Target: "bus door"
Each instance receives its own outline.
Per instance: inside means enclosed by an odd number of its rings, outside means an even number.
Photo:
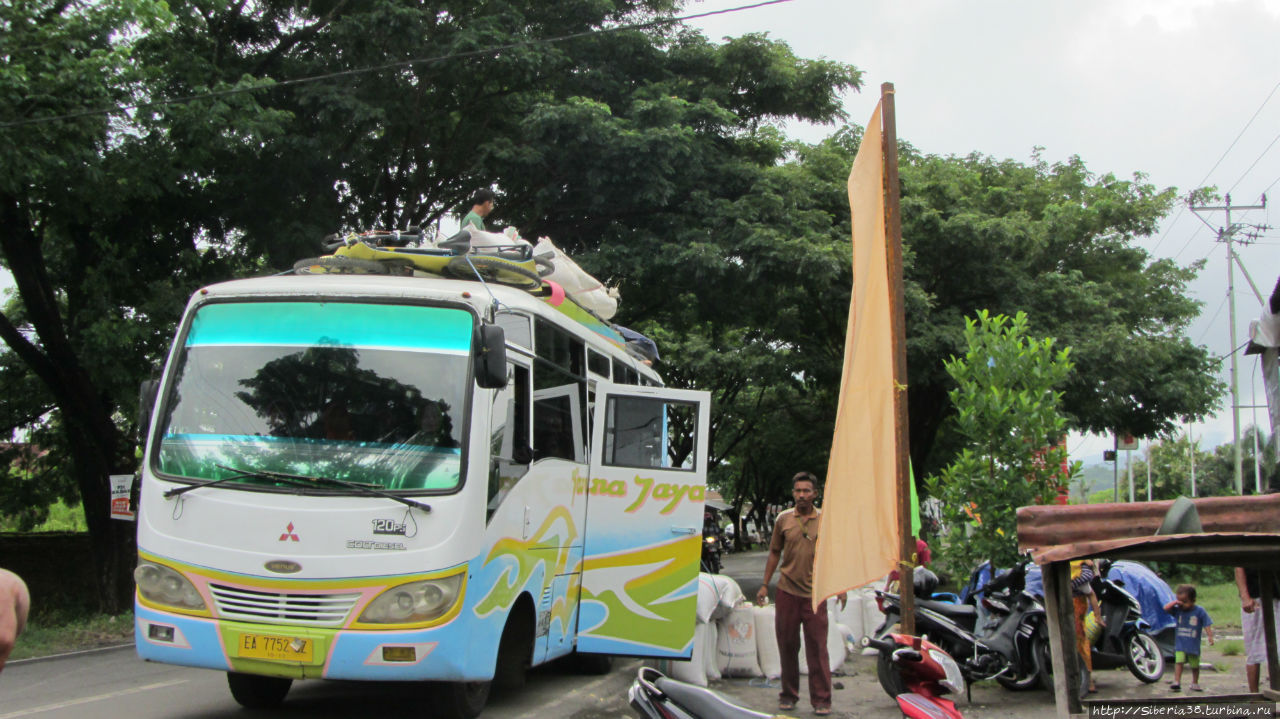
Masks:
[[[590,476],[586,486],[587,508],[577,641],[578,652],[643,656],[689,658],[692,650],[706,483],[710,395],[705,392],[601,383],[596,386]]]

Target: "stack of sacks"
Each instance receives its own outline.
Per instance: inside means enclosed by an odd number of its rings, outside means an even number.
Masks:
[[[847,606],[837,611],[837,621],[848,628],[846,638],[858,647],[863,637],[871,636],[884,620],[884,615],[876,604],[874,590],[884,587],[885,580],[881,579],[849,592]]]
[[[718,674],[728,677],[757,677],[763,675],[757,655],[758,640],[756,634],[755,608],[743,602],[720,620],[717,647]]]
[[[752,608],[755,624],[755,631],[757,642],[757,655],[760,668],[763,674],[770,679],[780,677],[781,671],[780,656],[776,641],[775,607],[771,605],[765,606],[756,606]]]
[[[720,679],[717,655],[718,636],[722,627],[717,626],[718,621],[730,614],[744,599],[741,589],[732,578],[721,575],[704,574],[699,574],[694,642],[691,660],[670,661],[669,671],[664,667],[658,667],[675,679],[700,686],[706,686],[709,679]]]
[[[581,269],[580,266],[554,245],[549,238],[544,237],[539,239],[533,250],[535,256],[551,261],[554,270],[542,279],[559,284],[568,296],[583,307],[593,312],[604,320],[609,320],[616,314],[618,302],[616,291],[606,287],[598,280]]]
[[[781,675],[780,655],[777,647],[775,605],[753,608],[757,643],[757,655],[761,672],[769,678],[775,678]],[[848,654],[844,639],[849,630],[841,627],[836,612],[839,603],[833,598],[827,601],[828,623],[827,649],[830,668],[834,671],[843,666]],[[804,645],[803,634],[801,631],[801,646],[799,654],[800,674],[808,675],[808,668]]]

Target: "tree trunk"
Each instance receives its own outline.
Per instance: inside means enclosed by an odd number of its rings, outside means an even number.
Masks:
[[[0,200],[0,248],[15,282],[23,307],[39,341],[38,346],[4,314],[0,313],[0,338],[49,389],[58,408],[61,425],[72,460],[70,468],[79,490],[92,543],[92,559],[96,568],[98,604],[104,612],[119,613],[133,590],[125,588],[132,580],[126,568],[133,566],[133,525],[109,519],[109,473],[129,467],[124,439],[111,417],[111,410],[80,361],[67,334],[56,293],[49,276],[33,219],[19,201],[9,196]]]

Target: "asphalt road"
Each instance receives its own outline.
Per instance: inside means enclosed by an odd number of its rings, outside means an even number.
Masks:
[[[296,683],[282,707],[269,713],[242,710],[229,694],[224,673],[144,662],[129,647],[40,661],[9,664],[0,676],[0,719],[69,719],[90,716],[100,719],[242,719],[259,716],[331,719],[382,716],[431,716],[424,708],[431,701],[424,687],[416,684],[313,681]],[[545,717],[572,717],[579,719],[631,717],[624,695],[639,663],[635,660],[617,660],[610,675],[585,677],[564,666],[552,665],[531,672],[527,687],[514,695],[493,697],[483,716],[510,719],[541,719]]]

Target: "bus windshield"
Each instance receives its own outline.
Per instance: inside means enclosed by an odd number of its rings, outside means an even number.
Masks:
[[[472,315],[464,310],[435,307],[334,302],[239,302],[210,304],[199,309],[185,338],[165,406],[156,465],[159,472],[193,480],[231,479],[223,485],[289,486],[269,477],[272,472],[356,482],[388,490],[454,490],[459,486],[463,471]]]

